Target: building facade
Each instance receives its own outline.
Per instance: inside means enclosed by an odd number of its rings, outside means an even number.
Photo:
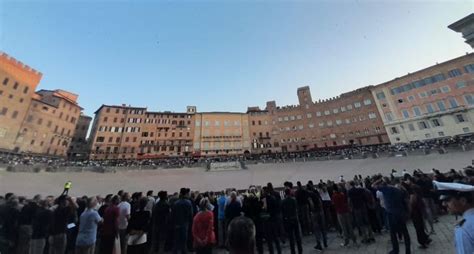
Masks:
[[[248,107],[247,113],[249,120],[249,131],[251,146],[251,153],[255,154],[270,153],[278,152],[280,151],[278,146],[274,146],[274,141],[272,138],[272,133],[275,127],[272,120],[272,116],[270,112],[266,109],[262,110],[258,107]]]
[[[453,31],[461,33],[467,44],[469,44],[474,50],[474,13],[471,13],[471,14],[463,18],[448,26]]]
[[[392,143],[400,143],[459,135],[472,133],[474,129],[473,123],[474,119],[474,54],[472,53],[424,69],[376,86],[372,91],[376,100],[376,104],[383,119],[386,130]]]
[[[65,157],[74,134],[78,118],[82,109],[77,102],[78,95],[62,90],[39,90],[33,97],[25,118],[15,141],[15,150],[27,153]]]
[[[40,81],[42,74],[35,70],[3,53],[0,57],[0,79],[2,83],[0,90],[0,149],[5,152],[22,153],[65,157],[66,156],[69,145],[74,134],[76,124],[82,109],[77,103],[78,95],[60,89],[54,90],[40,90],[35,92],[37,86]]]
[[[192,154],[193,127],[194,123],[193,118],[194,114],[193,107],[188,108],[188,112],[184,113],[162,112],[149,112],[146,108],[127,106],[102,105],[95,113],[94,121],[92,126],[90,138],[91,150],[90,158],[99,160],[108,159],[138,159],[168,157],[183,156],[188,156]]]
[[[268,101],[265,110],[260,110],[255,107],[249,108],[249,118],[262,119],[262,122],[266,121],[271,125],[262,127],[250,125],[251,134],[255,133],[258,141],[261,132],[265,139],[264,146],[266,151],[279,152],[289,152],[306,151],[315,149],[355,145],[370,145],[388,143],[389,139],[385,131],[382,120],[379,114],[369,87],[362,88],[327,100],[313,101],[310,88],[306,86],[297,90],[299,105],[293,105],[277,107],[275,101]],[[270,133],[267,139],[266,132]]]
[[[0,151],[10,152],[14,151],[19,152],[19,148],[15,144],[23,122],[27,115],[29,107],[36,89],[42,77],[41,73],[37,71],[17,60],[9,56],[5,53],[1,53],[0,56],[0,139]]]
[[[90,151],[90,146],[88,142],[87,137],[88,132],[92,119],[92,117],[81,114],[78,119],[73,137],[72,137],[68,152],[68,158],[72,160],[84,160],[88,158]]]
[[[209,112],[205,113],[196,113],[195,116],[194,141],[193,147],[195,156],[241,155],[250,153],[249,118],[247,114],[243,113],[221,112]]]

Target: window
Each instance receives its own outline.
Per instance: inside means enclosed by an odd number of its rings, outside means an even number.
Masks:
[[[415,116],[421,116],[421,111],[419,107],[414,107],[413,110]]]
[[[371,99],[365,99],[364,101],[364,105],[371,105],[372,103]]]
[[[342,120],[338,119],[337,118],[336,123],[337,125],[341,125],[342,124]]]
[[[415,131],[414,125],[411,123],[410,124],[409,122],[408,127],[410,131]]]
[[[431,120],[434,127],[438,127],[441,126],[440,120],[438,119],[433,119]]]
[[[398,134],[398,130],[397,127],[391,127],[390,131],[391,129],[391,134]]]
[[[307,118],[309,118],[307,119],[312,118],[312,114],[311,113],[307,113]]]
[[[439,137],[444,137],[445,135],[443,131],[439,131],[441,132],[438,132]]]
[[[422,121],[420,122],[418,122],[418,123],[420,130],[426,129],[429,128],[429,127],[426,122]]]
[[[346,110],[346,108],[347,107],[343,106],[340,108],[341,112],[345,112]]]
[[[428,113],[433,113],[434,112],[434,108],[433,108],[432,104],[427,104],[426,107]]]
[[[441,90],[443,93],[447,93],[451,91],[450,90],[449,86],[443,86],[442,88],[441,86]]]
[[[407,100],[411,102],[415,100],[415,97],[413,95],[410,95],[410,97],[409,95],[407,99],[409,99]]]
[[[217,121],[215,121],[215,126],[220,126],[220,121],[215,120]]]
[[[432,136],[428,133],[426,133],[425,136],[426,138],[430,138]]]
[[[375,119],[376,118],[376,114],[372,112],[370,112],[368,116],[370,120],[371,119]]]
[[[472,94],[468,94],[464,96],[466,103],[470,105],[474,105],[474,96]]]
[[[385,117],[388,122],[389,122],[393,121],[393,117],[391,112],[387,112],[389,113],[385,113]]]
[[[326,125],[327,123],[327,126],[332,126],[333,122],[332,124],[332,121],[327,121]]]
[[[426,98],[427,97],[427,93],[425,92],[420,92],[419,95],[420,98]]]
[[[330,113],[329,109],[328,111],[327,109],[324,113],[325,115],[329,115]]]
[[[314,124],[312,123],[311,123],[307,126],[310,128],[314,128]],[[267,136],[268,136],[268,135],[267,134]]]
[[[104,142],[105,138],[101,136],[99,136],[98,138],[97,136],[96,142]]]
[[[405,110],[402,110],[403,117],[406,119],[409,118],[409,114],[408,110],[404,109]]]
[[[463,114],[457,114],[455,115],[456,119],[456,122],[459,123],[466,122],[465,118],[464,118]]]
[[[452,69],[454,70],[450,70],[448,73],[448,76],[451,78],[462,75],[461,71],[458,69]]]
[[[319,125],[319,127],[324,127],[324,122],[320,122]]]
[[[448,101],[449,99],[450,106],[451,108],[455,108],[458,107],[458,104],[455,98],[449,98]]]
[[[384,92],[380,92],[376,93],[376,95],[377,99],[382,100],[380,99],[385,99],[386,98]]]
[[[109,117],[104,117],[103,121],[106,122],[107,122],[108,118]],[[62,117],[62,113],[61,111],[60,118]],[[108,107],[107,109],[109,109]]]
[[[8,111],[8,108],[4,107],[3,107],[0,113],[0,115],[6,115]]]
[[[19,85],[18,82],[15,82],[13,88],[15,91],[17,89]]]
[[[295,120],[295,116],[290,116],[290,120],[294,121]]]
[[[26,94],[28,93],[29,87],[27,86],[23,89],[23,93]]]
[[[7,85],[9,81],[9,78],[5,78],[3,81],[3,85]]]
[[[14,111],[12,114],[12,119],[16,119],[18,115],[19,112],[18,111]]]
[[[470,64],[465,66],[464,67],[464,68],[467,74],[468,73],[474,73],[474,64]]]
[[[463,130],[464,133],[469,133],[470,131],[471,130],[467,127],[463,128]]]
[[[443,101],[439,101],[438,100],[437,105],[440,111],[445,111],[446,109],[445,103]]]
[[[456,88],[458,89],[466,87],[466,82],[464,81],[460,81],[456,83]]]
[[[340,111],[339,110],[338,108],[334,108],[333,111],[334,114],[336,114]]]
[[[347,105],[347,108],[348,110],[352,110],[353,108],[352,104],[348,104],[350,105]]]
[[[316,116],[318,117],[321,116],[321,112],[317,111],[319,112],[316,112]]]
[[[361,103],[359,102],[355,102],[354,104],[355,108],[357,108],[361,107]]]

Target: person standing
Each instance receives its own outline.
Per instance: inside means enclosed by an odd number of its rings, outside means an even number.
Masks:
[[[417,236],[418,243],[420,244],[420,248],[426,249],[431,241],[425,231],[425,225],[423,216],[423,212],[425,208],[424,205],[421,193],[421,190],[419,186],[413,184],[411,187],[412,192],[410,196],[410,209],[411,217]]]
[[[189,200],[189,191],[185,188],[180,188],[179,198],[172,206],[170,214],[174,232],[174,237],[173,254],[182,253],[187,253],[187,243],[188,229],[191,223],[193,218],[193,211],[191,202]]]
[[[344,240],[343,246],[348,246],[351,240],[353,241],[354,245],[358,246],[357,245],[356,237],[353,230],[352,219],[348,202],[346,195],[340,189],[339,185],[334,184],[333,189],[334,191],[332,197],[332,201],[334,206],[336,210],[337,218],[343,234]]]
[[[299,225],[297,213],[297,203],[295,199],[291,196],[291,190],[287,188],[284,192],[285,192],[285,199],[282,201],[281,208],[283,222],[286,234],[288,236],[290,244],[291,253],[294,254],[296,253],[295,248],[295,239],[296,241],[296,245],[299,254],[303,253],[301,238],[299,229]]]
[[[324,248],[328,246],[327,241],[327,236],[325,226],[325,221],[323,203],[318,191],[314,187],[310,182],[307,187],[309,198],[309,203],[311,218],[311,222],[313,226],[313,233],[316,239],[316,246],[313,248],[319,251],[322,251],[324,244]]]
[[[218,246],[224,249],[225,245],[226,234],[225,213],[225,207],[227,199],[224,190],[219,197],[217,201],[218,213],[218,241]]]
[[[390,185],[382,179],[377,179],[372,185],[373,188],[378,190],[383,193],[384,199],[388,217],[390,232],[392,247],[390,254],[399,254],[399,244],[397,236],[399,233],[403,235],[405,246],[405,254],[411,254],[410,236],[406,226],[406,223],[408,215],[408,201],[405,192],[395,187]]]
[[[151,213],[146,208],[148,202],[148,198],[142,197],[137,201],[136,210],[131,215],[127,229],[127,252],[130,254],[146,254],[147,244],[147,235],[149,222],[151,217]]]
[[[167,192],[163,191],[158,192],[159,201],[155,205],[153,209],[152,215],[153,223],[154,251],[159,253],[161,242],[165,243],[165,249],[171,249],[166,244],[170,245],[168,240],[169,219],[170,209],[170,205],[168,201],[168,197]]]
[[[212,254],[212,247],[215,243],[214,223],[213,212],[209,210],[210,204],[208,198],[201,198],[199,205],[200,211],[196,215],[193,220],[192,230],[193,240],[194,238],[193,246],[197,254]]]
[[[32,218],[32,238],[30,244],[29,254],[44,254],[44,249],[46,245],[46,238],[47,240],[49,230],[52,213],[48,208],[48,201],[46,200],[39,201],[39,206]]]
[[[53,211],[50,230],[48,242],[49,244],[49,254],[64,254],[66,250],[67,238],[66,234],[68,227],[68,219],[72,216],[71,211],[71,207],[68,207],[74,203],[70,197],[63,195],[56,200],[57,205],[53,207]]]
[[[118,205],[119,212],[118,225],[120,239],[121,253],[122,254],[126,254],[127,252],[127,236],[128,219],[129,221],[131,215],[131,211],[130,196],[128,192],[124,192],[122,196],[121,201]]]
[[[103,222],[101,234],[100,251],[101,254],[111,254],[114,252],[115,242],[116,240],[119,241],[118,219],[120,215],[120,211],[118,205],[120,202],[120,196],[116,195],[112,197],[110,205],[105,209],[103,217]]]
[[[32,237],[32,219],[38,208],[38,203],[41,199],[41,195],[36,195],[33,200],[27,203],[21,210],[19,215],[18,224],[19,225],[18,232],[18,241],[17,254],[27,254],[29,253],[31,237]]]
[[[232,191],[230,195],[230,199],[225,209],[225,213],[226,225],[230,225],[228,224],[236,217],[240,216],[241,214],[242,208],[241,203],[237,198],[237,193],[234,191]]]
[[[466,254],[474,253],[474,186],[472,185],[456,183],[444,183],[433,181],[438,191],[442,195],[440,198],[443,202],[443,204],[451,214],[463,217],[456,226],[454,231],[456,254]]]
[[[87,209],[81,214],[78,234],[76,240],[76,254],[94,254],[95,250],[95,245],[97,237],[97,229],[98,225],[102,220],[95,208],[97,205],[97,200],[95,197],[87,198]]]

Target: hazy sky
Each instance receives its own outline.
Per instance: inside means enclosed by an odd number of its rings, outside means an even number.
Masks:
[[[62,88],[79,94],[79,101],[87,114],[92,114],[102,104],[131,104],[137,106],[147,106],[151,110],[185,111],[186,105],[196,105],[199,111],[245,111],[248,105],[264,107],[267,100],[276,100],[278,105],[297,104],[296,88],[306,85],[310,86],[314,100],[332,97],[362,86],[374,85],[472,51],[459,34],[446,27],[450,24],[474,11],[474,1],[227,1],[52,1],[0,1],[0,49],[44,73],[39,89]]]

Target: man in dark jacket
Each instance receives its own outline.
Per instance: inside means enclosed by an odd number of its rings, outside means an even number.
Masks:
[[[283,222],[285,230],[290,242],[291,254],[295,254],[295,238],[296,241],[298,252],[300,254],[303,252],[300,233],[299,232],[298,224],[297,207],[297,203],[295,199],[291,195],[291,189],[285,189],[285,198],[282,202],[281,207]]]
[[[154,206],[152,214],[153,220],[153,233],[155,240],[154,251],[159,253],[160,247],[160,243],[165,242],[165,249],[167,249],[167,243],[169,246],[169,241],[166,241],[169,224],[168,218],[170,213],[170,205],[168,202],[167,192],[161,190],[158,194],[159,200]]]
[[[174,229],[174,240],[173,253],[175,254],[179,252],[183,253],[187,253],[187,244],[188,228],[192,225],[193,213],[192,205],[189,199],[189,193],[187,189],[181,187],[179,198],[172,206],[170,214]]]

